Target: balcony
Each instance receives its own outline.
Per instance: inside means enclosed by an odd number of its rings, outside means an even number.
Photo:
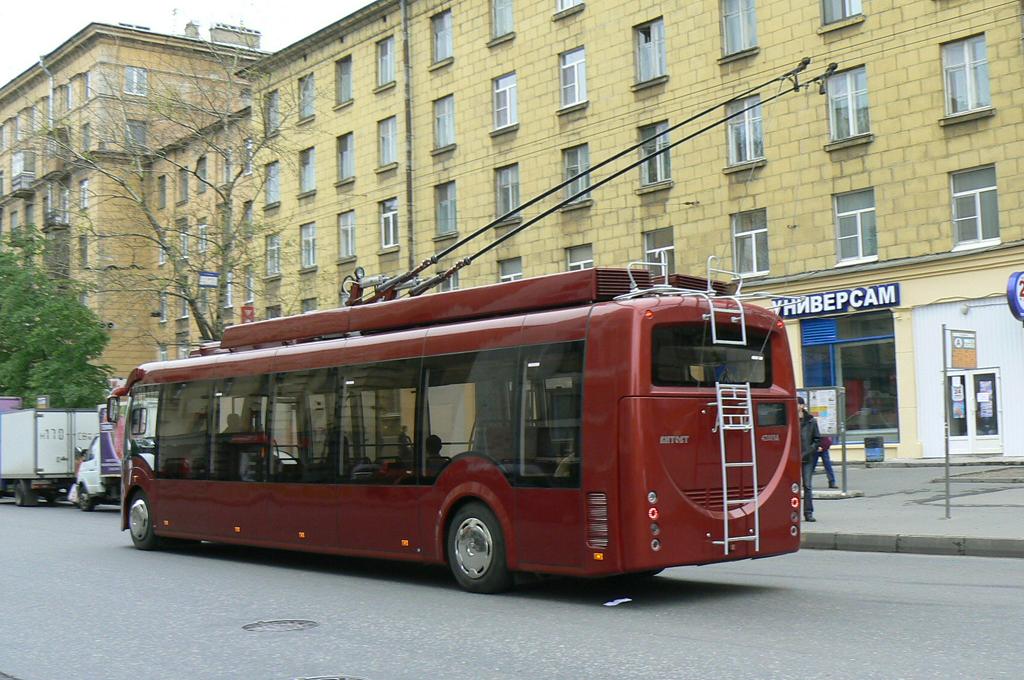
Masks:
[[[35,165],[35,156],[34,152],[19,151],[12,156],[12,168],[11,191],[14,196],[27,197],[33,193],[33,186],[36,180]]]
[[[51,211],[47,211],[45,215],[45,226],[47,229],[56,228],[65,228],[70,225],[69,214],[67,210],[55,210]]]

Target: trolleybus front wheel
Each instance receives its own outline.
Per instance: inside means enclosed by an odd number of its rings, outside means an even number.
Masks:
[[[448,529],[447,548],[449,564],[455,578],[461,587],[469,591],[479,593],[496,593],[508,589],[512,581],[506,560],[505,544],[500,524],[491,510],[482,503],[473,502],[462,507],[453,517]]]
[[[128,517],[130,534],[135,548],[142,550],[152,550],[157,548],[159,544],[159,538],[154,534],[153,522],[147,496],[144,492],[140,491],[133,496],[129,509]]]

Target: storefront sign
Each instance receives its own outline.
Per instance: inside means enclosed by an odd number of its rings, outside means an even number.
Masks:
[[[900,305],[900,286],[898,282],[893,282],[871,286],[814,293],[797,298],[774,298],[773,302],[782,318],[792,318],[836,314]]]
[[[951,367],[957,369],[972,369],[977,368],[977,345],[976,332],[967,330],[950,330],[951,350]]]
[[[1007,292],[1007,297],[1010,310],[1014,317],[1024,322],[1024,272],[1015,272],[1009,277]]]

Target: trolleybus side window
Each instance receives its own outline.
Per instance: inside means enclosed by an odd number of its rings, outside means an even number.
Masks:
[[[343,396],[342,414],[343,454],[342,481],[349,483],[376,484],[398,484],[415,482],[413,459],[417,437],[415,417],[420,360],[403,360],[364,366],[342,368]]]
[[[130,455],[139,455],[146,459],[150,466],[155,469],[155,460],[157,452],[156,441],[156,429],[160,387],[155,385],[133,387],[128,430],[128,451]]]
[[[426,390],[424,409],[425,439],[424,454],[419,472],[423,481],[432,481],[452,458],[462,453],[485,455],[497,463],[511,477],[518,450],[516,439],[516,368],[517,350],[509,349],[456,354],[426,360],[424,369]]]
[[[574,487],[579,485],[580,455],[580,433],[583,387],[583,342],[573,342],[524,348],[522,358],[524,370],[524,441],[517,472],[517,484],[524,486],[559,486]]]
[[[214,396],[213,430],[215,434],[212,444],[211,467],[211,479],[227,481],[262,481],[265,476],[266,442],[264,428],[269,400],[269,382],[267,375],[230,378],[216,382]]]
[[[277,375],[272,412],[273,416],[271,426],[272,448],[270,454],[271,480],[285,482],[328,483],[340,481],[340,463],[341,449],[340,424],[337,409],[337,369],[331,368],[295,372]]]
[[[772,384],[771,365],[771,343],[765,341],[765,335],[748,328],[746,346],[738,345],[713,344],[709,327],[705,324],[676,324],[655,326],[652,333],[652,383],[657,386],[683,386],[704,387],[713,386],[716,382],[729,383],[748,383],[756,387],[768,387]]]
[[[163,387],[158,423],[159,446],[160,456],[158,467],[159,476],[165,478],[190,479],[208,479],[210,445],[209,426],[210,402],[212,381],[199,381],[191,383],[167,383]]]

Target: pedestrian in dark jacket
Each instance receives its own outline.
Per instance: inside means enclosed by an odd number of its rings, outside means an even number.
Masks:
[[[804,492],[804,519],[808,522],[816,521],[813,514],[812,479],[814,467],[821,439],[817,421],[810,413],[802,396],[797,398],[800,418],[801,449],[802,459],[802,477]]]
[[[830,456],[830,450],[832,443],[832,438],[826,435],[821,437],[818,450],[814,457],[814,463],[812,466],[812,472],[816,470],[817,460],[821,460],[828,479],[829,488],[833,489],[838,488],[834,471]]]

